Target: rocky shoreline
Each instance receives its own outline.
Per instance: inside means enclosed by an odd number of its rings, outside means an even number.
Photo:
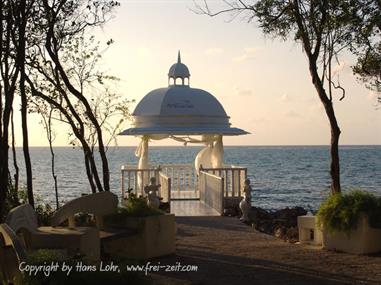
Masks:
[[[272,235],[283,240],[291,243],[295,243],[299,240],[297,224],[297,217],[303,215],[307,215],[307,210],[301,207],[286,208],[274,211],[270,211],[257,207],[252,206],[249,215],[249,221],[244,223],[250,226],[261,232]],[[241,212],[238,206],[233,206],[235,207],[225,208],[224,212],[224,216],[239,217],[241,216]]]

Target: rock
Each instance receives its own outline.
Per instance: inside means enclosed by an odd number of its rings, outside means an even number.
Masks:
[[[248,224],[250,225],[258,231],[273,235],[286,241],[290,242],[294,242],[298,241],[297,216],[308,214],[304,208],[300,207],[288,208],[283,209],[272,212],[256,207],[252,207],[249,213],[249,217],[250,221]]]
[[[234,206],[225,207],[223,211],[223,216],[238,217],[242,216],[241,215],[241,212],[238,205],[234,205]]]
[[[286,241],[293,243],[297,242],[299,240],[299,236],[298,229],[297,227],[290,227],[292,228],[288,228],[286,234]]]
[[[252,207],[249,213],[249,219],[255,222],[259,220],[267,220],[272,218],[271,214],[265,210],[257,207]]]
[[[285,227],[281,226],[276,228],[275,228],[274,232],[274,236],[278,238],[284,239],[286,232],[287,231]]]

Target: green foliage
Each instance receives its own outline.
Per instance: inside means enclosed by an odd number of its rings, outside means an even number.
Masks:
[[[320,227],[324,226],[324,229],[331,233],[336,232],[341,232],[350,233],[351,230],[356,228],[360,214],[365,214],[369,219],[370,226],[375,227],[381,227],[381,197],[377,197],[372,194],[359,190],[355,190],[348,193],[331,194],[321,205],[317,213],[318,223]]]
[[[51,218],[54,212],[53,208],[48,204],[40,204],[35,207],[35,211],[37,215],[39,225],[42,226],[46,226],[51,225]]]
[[[353,67],[353,72],[357,75],[359,80],[363,82],[367,88],[376,92],[380,94],[379,100],[381,103],[381,40],[377,46],[370,48],[368,52],[361,56],[359,56],[356,66]]]
[[[128,198],[125,204],[125,207],[121,208],[118,209],[118,214],[124,216],[143,217],[156,215],[160,215],[164,214],[164,212],[158,209],[153,208],[148,206],[146,198],[142,197],[138,197],[132,193],[130,193]]]
[[[4,220],[6,216],[11,209],[20,205],[21,204],[19,194],[22,191],[17,191],[12,183],[9,183],[8,187],[8,191],[7,191],[4,203],[3,217],[1,218]],[[24,191],[25,194],[26,196],[26,192]]]
[[[3,220],[11,209],[28,202],[27,192],[25,187],[20,188],[17,192],[14,188],[11,184],[6,196]],[[43,226],[47,226],[51,224],[50,220],[54,212],[53,208],[48,204],[44,204],[40,202],[42,201],[41,196],[35,195],[36,201],[39,204],[35,206],[35,210],[37,217],[39,225]]]
[[[124,207],[119,207],[116,213],[105,217],[107,221],[114,223],[122,222],[127,217],[143,217],[161,215],[166,214],[162,210],[156,209],[148,206],[146,198],[142,197],[137,197],[130,188],[128,191],[128,199],[124,203]]]
[[[39,249],[35,251],[34,251],[29,254],[28,253],[27,263],[30,264],[42,264],[45,262],[49,262],[53,261],[55,262],[59,262],[67,260],[67,258],[63,251],[65,250],[45,249]]]

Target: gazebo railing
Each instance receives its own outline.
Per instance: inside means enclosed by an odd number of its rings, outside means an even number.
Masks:
[[[134,166],[125,165],[121,167],[121,181],[122,197],[126,199],[128,189],[132,188],[134,193],[137,195],[147,196],[144,191],[144,186],[148,184],[151,177],[156,177],[157,184],[159,181],[159,174],[160,170],[157,168],[138,169]]]
[[[171,183],[172,183],[171,187],[173,195],[172,196],[174,199],[179,198],[198,198],[198,189],[197,180],[198,182],[197,174],[195,168],[192,164],[164,164],[160,166],[161,171],[166,175],[171,178]]]
[[[162,201],[168,203],[170,208],[171,194],[171,179],[162,172],[160,172],[159,175],[159,181],[161,185],[159,193],[159,196],[162,197]]]
[[[125,197],[127,189],[132,188],[136,194],[145,196],[144,190],[144,186],[149,184],[149,178],[153,176],[156,177],[157,184],[159,182],[159,174],[162,173],[170,179],[171,197],[173,199],[199,199],[198,179],[199,178],[193,164],[161,164],[163,165],[151,166],[146,169],[137,169],[136,166],[126,165],[121,167],[122,176],[121,179],[122,197]],[[242,191],[247,174],[247,168],[233,165],[224,165],[220,168],[201,168],[200,170],[223,178],[224,184],[224,197],[242,197]]]
[[[201,167],[200,170],[209,173],[224,178],[224,197],[237,197],[241,198],[245,180],[247,176],[247,168],[233,165],[229,166],[225,165],[221,168],[205,168]]]
[[[201,170],[199,177],[198,186],[200,193],[200,200],[212,208],[216,210],[219,214],[223,215],[224,205],[224,178]]]

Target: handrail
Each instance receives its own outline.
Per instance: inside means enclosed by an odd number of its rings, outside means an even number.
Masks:
[[[200,171],[199,187],[200,191],[200,200],[209,206],[215,209],[218,213],[222,215],[224,207],[224,178],[208,173],[209,172]]]

